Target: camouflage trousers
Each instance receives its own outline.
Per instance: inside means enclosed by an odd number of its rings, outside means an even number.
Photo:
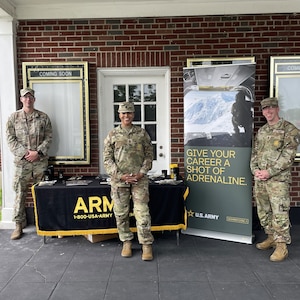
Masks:
[[[131,208],[130,204],[131,198],[133,203],[133,212],[135,217],[137,230],[137,234],[138,240],[140,244],[152,244],[154,239],[151,230],[151,218],[148,205],[149,199],[148,181],[142,180],[134,185],[128,185],[128,187],[119,187],[112,185],[111,190],[111,197],[114,203],[113,208],[119,235],[119,237],[122,242],[132,240],[134,236],[130,229],[130,220],[129,222],[130,208]]]
[[[34,184],[38,182],[42,179],[44,170],[48,167],[48,161],[40,161],[31,163],[23,160],[21,164],[17,164],[15,167],[15,174],[13,182],[13,188],[16,194],[14,204],[13,218],[12,221],[20,223],[26,220],[25,204],[28,191],[28,186],[31,181]]]
[[[289,185],[288,183],[269,180],[265,181],[260,181],[256,180],[254,188],[254,194],[257,205],[257,211],[261,226],[264,228],[265,233],[269,235],[273,235],[275,242],[284,242],[288,244],[292,243],[291,242],[290,229],[290,223],[289,214],[290,206]]]

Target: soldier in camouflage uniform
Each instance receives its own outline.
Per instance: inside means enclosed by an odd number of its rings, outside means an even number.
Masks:
[[[26,220],[25,203],[28,189],[28,185],[31,180],[35,183],[41,180],[44,172],[48,165],[48,151],[52,138],[52,127],[49,117],[44,113],[33,108],[35,100],[33,89],[25,88],[20,91],[20,100],[23,106],[22,109],[15,112],[10,116],[6,125],[6,134],[9,148],[14,155],[15,173],[13,187],[16,194],[14,205],[13,220],[16,224],[16,228],[11,235],[12,240],[22,238],[23,229],[26,225]]]
[[[290,206],[289,187],[291,180],[291,167],[293,164],[300,138],[300,132],[293,124],[279,117],[279,110],[277,98],[267,98],[261,101],[262,112],[267,121],[267,123],[259,129],[253,144],[250,167],[255,180],[254,191],[254,195],[257,205],[257,209],[259,220],[265,232],[268,236],[266,240],[256,245],[258,249],[264,250],[275,247],[275,250],[270,257],[270,261],[283,261],[288,255],[287,244],[291,243],[289,214]]]
[[[130,198],[133,202],[133,210],[136,221],[138,241],[142,246],[142,260],[153,260],[152,250],[153,236],[151,232],[151,219],[148,206],[149,198],[149,190],[147,172],[152,168],[153,154],[153,149],[150,138],[146,131],[142,128],[132,124],[135,109],[133,103],[128,102],[124,102],[119,105],[118,113],[121,121],[121,125],[110,131],[105,139],[104,144],[103,160],[106,171],[111,178],[111,197],[114,203],[114,211],[120,240],[124,243],[121,254],[124,257],[132,257],[132,240],[134,236],[130,229],[129,221],[130,205]]]

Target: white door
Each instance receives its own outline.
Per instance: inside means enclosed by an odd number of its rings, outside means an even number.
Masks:
[[[120,102],[129,101],[135,103],[135,118],[133,123],[146,129],[151,138],[154,149],[154,159],[151,173],[160,174],[163,169],[169,170],[170,156],[170,72],[169,68],[107,68],[97,70],[98,85],[99,129],[100,169],[100,173],[105,173],[103,166],[103,141],[109,131],[120,123],[117,110]]]

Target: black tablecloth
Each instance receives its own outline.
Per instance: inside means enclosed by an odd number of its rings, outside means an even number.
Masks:
[[[100,181],[95,179],[86,179],[93,181],[87,185],[66,186],[66,183],[57,183],[52,186],[40,186],[36,185],[32,187],[35,209],[35,213],[37,233],[44,236],[57,235],[98,234],[102,234],[117,233],[115,220],[112,208],[113,204],[110,195],[110,186],[106,184],[100,184]],[[186,220],[185,199],[187,195],[187,187],[182,183],[175,185],[150,183],[149,187],[150,195],[150,200],[149,205],[152,222],[152,230],[171,230],[186,229]],[[132,230],[135,231],[135,218],[132,215],[130,219]]]

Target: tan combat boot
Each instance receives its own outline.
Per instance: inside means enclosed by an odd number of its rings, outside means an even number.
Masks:
[[[16,223],[16,229],[12,232],[11,236],[11,240],[13,240],[20,239],[23,233],[22,228],[22,223]]]
[[[256,248],[260,250],[267,250],[273,247],[273,249],[276,245],[275,241],[274,240],[273,235],[268,235],[268,238],[262,242],[256,244]]]
[[[142,245],[142,260],[147,261],[151,261],[153,259],[152,246],[153,245]]]
[[[286,258],[288,257],[288,250],[286,244],[287,243],[282,242],[278,242],[277,244],[276,242],[276,247],[274,252],[273,253],[270,257],[270,260],[274,262],[278,262],[282,261]]]
[[[131,257],[132,255],[132,251],[131,246],[132,248],[132,242],[130,241],[125,241],[124,243],[123,241],[123,246],[121,254],[122,257]]]

